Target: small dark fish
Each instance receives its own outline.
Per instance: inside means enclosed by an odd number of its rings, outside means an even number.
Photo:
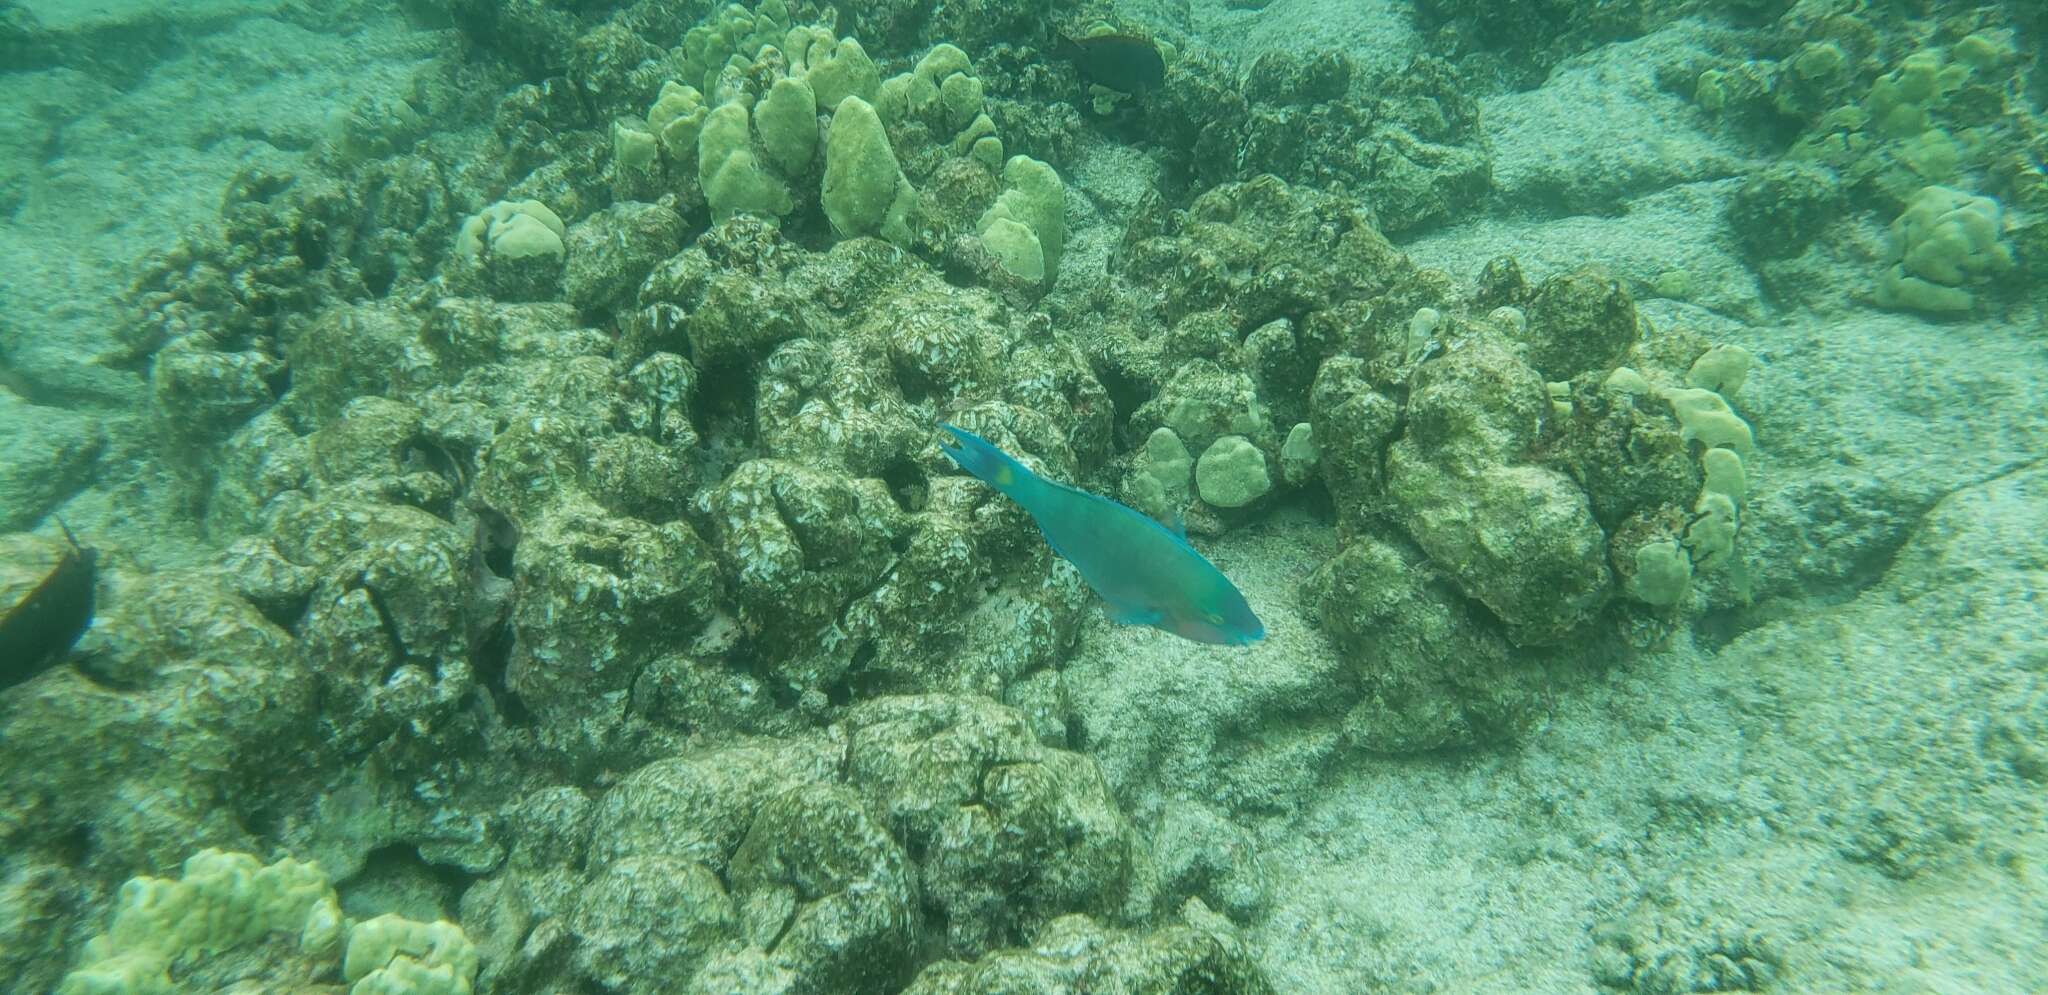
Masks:
[[[1060,36],[1055,54],[1072,62],[1085,81],[1126,93],[1136,93],[1161,86],[1165,75],[1165,62],[1158,48],[1150,38],[1131,35],[1107,34],[1075,39]]]
[[[0,536],[0,688],[10,687],[34,677],[62,659],[90,624],[94,610],[97,551],[79,546],[67,527],[63,528],[68,546],[27,533]]]
[[[1262,639],[1265,629],[1240,592],[1225,575],[1178,536],[1149,517],[1117,502],[1038,476],[981,437],[947,423],[938,426],[958,443],[941,445],[942,451],[968,472],[1017,503],[1032,516],[1054,552],[1073,564],[1090,587],[1104,600],[1109,618],[1120,623],[1152,626],[1193,641],[1224,645],[1243,645]]]

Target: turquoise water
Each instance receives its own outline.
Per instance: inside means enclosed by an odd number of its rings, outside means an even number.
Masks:
[[[808,4],[426,0],[313,4],[0,1],[0,990],[28,992],[1336,993],[2046,991],[2048,711],[2048,187],[2038,3],[1273,1]],[[1264,638],[1213,646],[1171,576],[1114,592],[1124,625],[1018,509],[944,456],[942,421],[982,435],[1032,469],[1173,526],[1245,596]]]

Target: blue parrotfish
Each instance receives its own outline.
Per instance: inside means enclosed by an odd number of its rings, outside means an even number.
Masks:
[[[1031,515],[1054,552],[1074,565],[1087,584],[1104,600],[1107,616],[1119,623],[1152,626],[1193,641],[1224,645],[1245,645],[1263,638],[1265,629],[1238,589],[1220,570],[1176,534],[1148,516],[1109,499],[1039,476],[981,437],[950,424],[939,425],[958,445],[940,444],[943,452],[969,473],[1015,502]]]

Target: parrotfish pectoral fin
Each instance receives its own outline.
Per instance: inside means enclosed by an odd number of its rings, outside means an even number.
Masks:
[[[1156,625],[1164,616],[1158,609],[1135,605],[1122,605],[1104,600],[1104,611],[1111,620],[1119,624],[1147,626]]]

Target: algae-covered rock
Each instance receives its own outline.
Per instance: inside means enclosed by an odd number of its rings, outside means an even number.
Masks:
[[[1638,373],[1623,366],[1596,386],[1585,380],[1575,382],[1569,400],[1573,415],[1560,426],[1561,434],[1545,443],[1545,462],[1571,475],[1585,491],[1597,522],[1612,531],[1633,514],[1688,504],[1698,489],[1697,461],[1670,407]]]
[[[1550,408],[1548,392],[1539,373],[1518,359],[1501,339],[1491,336],[1476,336],[1442,360],[1425,364],[1411,381],[1405,413],[1408,421],[1403,441],[1467,468],[1520,461],[1529,455]]]
[[[1111,406],[1081,354],[1036,318],[1005,308],[994,294],[952,285],[877,239],[842,240],[825,253],[809,253],[755,222],[736,220],[715,227],[692,248],[659,267],[643,289],[643,300],[687,313],[677,324],[648,330],[647,345],[691,351],[703,371],[697,395],[749,417],[763,463],[803,471],[799,474],[741,464],[694,502],[692,513],[735,572],[736,615],[744,626],[765,625],[758,666],[803,691],[834,695],[853,674],[868,689],[1000,691],[1001,683],[1041,664],[1071,635],[1076,607],[1063,585],[1047,584],[1049,562],[1021,514],[973,515],[973,501],[904,514],[938,454],[930,429],[930,404],[947,404],[955,421],[975,411],[1016,433],[1062,477],[1107,455]],[[813,480],[827,478],[838,492],[860,495],[862,544],[845,559],[805,538],[786,570],[742,563],[740,544],[782,549],[765,531],[726,516],[744,504],[781,516],[805,509]],[[1007,643],[966,618],[972,612],[1000,612],[987,599],[992,579],[1010,596],[1032,603],[1021,638]]]
[[[761,364],[761,390],[753,413],[763,445],[777,456],[820,468],[842,468],[861,476],[879,477],[924,443],[924,426],[890,381],[892,349],[886,353],[843,339],[828,343],[800,338],[781,346]],[[906,315],[893,335],[907,341],[926,328],[945,328],[946,342],[921,342],[915,357],[894,370],[959,366],[961,356],[947,354],[955,349],[971,358],[979,351],[967,337],[979,331],[978,321],[958,321],[940,301],[941,311]]]
[[[1528,363],[1550,380],[1564,380],[1588,370],[1611,368],[1639,338],[1636,310],[1626,289],[1610,275],[1596,268],[1582,268],[1550,278],[1536,287],[1527,305],[1528,322],[1526,355]]]
[[[662,350],[688,356],[699,369],[718,370],[752,364],[783,342],[809,334],[812,317],[799,288],[791,286],[792,270],[802,257],[772,223],[742,214],[714,225],[689,247],[657,265],[640,288],[640,305],[675,317],[654,326],[627,327],[628,345],[637,350]],[[847,281],[861,291],[866,280]]]
[[[637,856],[610,862],[582,888],[570,925],[577,940],[574,963],[579,974],[610,990],[649,995],[670,990],[678,980],[687,979],[713,954],[741,936],[737,910],[716,875],[699,863],[658,856]]]
[[[720,562],[743,623],[758,630],[769,646],[793,647],[813,642],[857,593],[869,589],[887,568],[889,544],[900,531],[899,510],[877,481],[856,480],[781,460],[754,460],[742,465],[702,499]],[[823,684],[824,674],[791,674],[802,687]]]
[[[468,568],[475,536],[420,508],[343,495],[297,502],[283,508],[274,523],[272,537],[286,558],[319,573],[301,642],[305,651],[328,665],[322,679],[372,678],[416,655],[423,660],[464,656],[468,645]],[[355,627],[364,620],[374,624],[378,639],[373,646],[358,645]]]
[[[1771,165],[1746,179],[1730,201],[1727,210],[1727,222],[1746,252],[1755,259],[1783,259],[1797,256],[1806,250],[1845,207],[1841,180],[1834,170],[1815,162],[1785,161]]]
[[[1364,750],[1398,754],[1511,740],[1526,727],[1543,703],[1544,679],[1541,663],[1518,660],[1496,626],[1473,610],[1460,592],[1415,570],[1414,555],[1386,542],[1364,537],[1352,542],[1305,581],[1301,595],[1309,614],[1342,650],[1347,667],[1363,690],[1342,722],[1346,740]]]
[[[1310,423],[1317,445],[1321,475],[1342,518],[1349,524],[1362,518],[1377,498],[1384,481],[1384,451],[1400,431],[1401,407],[1392,398],[1374,389],[1362,359],[1339,356],[1326,361],[1319,370],[1310,393]]]
[[[589,861],[596,868],[634,857],[660,857],[703,865],[716,875],[726,872],[731,856],[745,839],[761,806],[786,786],[835,781],[844,745],[815,738],[735,743],[654,761],[626,774],[599,799],[590,817]]]
[[[1121,278],[1154,290],[1158,317],[1169,326],[1188,313],[1226,306],[1247,331],[1274,320],[1383,292],[1412,272],[1414,267],[1380,234],[1363,202],[1290,185],[1271,175],[1222,185],[1203,193],[1184,213],[1140,214],[1126,233],[1123,249],[1112,262]]]
[[[273,499],[303,487],[309,476],[309,447],[305,438],[295,431],[279,409],[272,409],[253,418],[215,450],[212,463],[217,474],[208,498],[203,526],[213,535],[244,535],[262,530],[264,510]]]
[[[1390,513],[1460,588],[1506,622],[1518,642],[1543,643],[1563,637],[1604,606],[1611,587],[1603,531],[1593,517],[1588,498],[1575,482],[1558,471],[1526,461],[1550,405],[1548,392],[1536,372],[1513,358],[1505,347],[1477,338],[1458,351],[1419,369],[1411,386],[1407,433],[1388,449],[1385,484]]]
[[[767,951],[767,960],[815,990],[853,993],[897,991],[915,962],[917,923],[915,866],[860,793],[842,784],[789,787],[765,801],[746,837],[733,857],[729,878],[740,919],[754,946]]]
[[[89,483],[95,462],[106,446],[106,434],[98,418],[68,409],[32,405],[7,392],[0,392],[0,533],[30,527],[66,497]]]
[[[1098,767],[1086,756],[1043,747],[1020,713],[981,699],[945,696],[883,698],[860,704],[847,715],[847,782],[870,801],[910,852],[920,855],[922,899],[944,925],[943,942],[953,954],[971,956],[1019,940],[1035,926],[1065,913],[1108,914],[1122,903],[1132,869],[1133,834],[1111,797]]]
[[[924,969],[903,995],[1079,995],[1106,986],[1116,991],[1173,992],[1182,995],[1266,995],[1274,990],[1261,971],[1249,948],[1227,921],[1195,901],[1190,901],[1176,921],[1145,932],[1108,929],[1086,915],[1057,918],[1035,937],[1031,947],[995,951],[973,962],[941,961]]]
[[[1265,912],[1273,895],[1274,875],[1247,829],[1231,821],[1219,807],[1194,800],[1178,800],[1167,805],[1149,839],[1152,859],[1158,878],[1160,904],[1176,904],[1185,899],[1198,899],[1239,923],[1251,923]]]
[[[655,264],[675,252],[683,244],[684,222],[674,211],[660,204],[619,202],[570,226],[563,240],[569,257],[562,281],[567,301],[586,311],[608,311],[630,307],[635,291]]]
[[[431,262],[443,257],[453,228],[443,170],[425,157],[398,157],[347,181],[309,169],[291,173],[252,165],[235,173],[221,197],[220,224],[197,227],[170,250],[147,258],[132,291],[133,310],[114,332],[121,345],[115,356],[138,362],[168,343],[196,335],[195,346],[231,353],[267,346],[292,334],[328,305],[373,298],[372,287],[402,292],[425,282]]]
[[[1458,580],[1459,587],[1493,611],[1523,643],[1546,643],[1562,638],[1604,606],[1611,589],[1611,575],[1606,564],[1605,535],[1593,519],[1585,494],[1563,473],[1532,465],[1497,465],[1464,475],[1430,462],[1404,443],[1396,443],[1389,455],[1388,492],[1406,529],[1432,558]]]
[[[1454,67],[1434,56],[1423,56],[1371,79],[1340,52],[1266,50],[1244,74],[1202,57],[1182,56],[1168,66],[1166,84],[1141,115],[1144,128],[1189,172],[1209,184],[1250,180],[1267,173],[1301,187],[1342,190],[1372,203],[1388,232],[1423,230],[1471,212],[1484,202],[1492,169],[1479,124],[1479,103]]]
[[[284,356],[294,374],[283,404],[298,416],[316,425],[337,416],[347,402],[365,395],[398,396],[420,391],[442,380],[437,357],[422,343],[420,316],[387,302],[377,302],[331,308],[323,312],[303,331],[285,344]]]
[[[720,588],[712,549],[682,521],[659,525],[606,515],[597,508],[570,503],[545,513],[532,525],[513,553],[512,578],[518,593],[509,619],[514,643],[505,674],[506,687],[517,693],[542,727],[542,734],[582,757],[609,743],[627,717],[623,705],[646,662],[667,650],[686,645],[710,619]]]
[[[1040,745],[1020,713],[978,697],[885,697],[855,707],[829,732],[791,741],[728,746],[657,761],[626,776],[595,806],[589,855],[593,885],[577,906],[578,973],[614,987],[656,984],[656,980],[786,977],[815,990],[882,993],[897,991],[916,966],[914,935],[944,922],[939,939],[953,956],[972,956],[1066,912],[1109,913],[1123,903],[1131,867],[1133,838],[1091,760]]]
[[[95,860],[113,868],[174,867],[192,852],[194,841],[226,847],[249,845],[233,806],[218,801],[236,796],[237,787],[311,748],[319,723],[317,677],[302,662],[291,634],[202,572],[145,573],[103,558],[99,571],[94,623],[77,644],[77,658],[89,663],[93,678],[73,667],[55,668],[9,691],[0,704],[0,770],[0,835],[24,851],[60,846],[68,827],[93,826]]]
[[[285,367],[273,357],[256,349],[230,352],[205,347],[199,338],[187,337],[173,341],[158,352],[150,370],[150,396],[160,420],[172,438],[189,442],[203,442],[225,436],[275,400],[274,383],[280,379]]]

